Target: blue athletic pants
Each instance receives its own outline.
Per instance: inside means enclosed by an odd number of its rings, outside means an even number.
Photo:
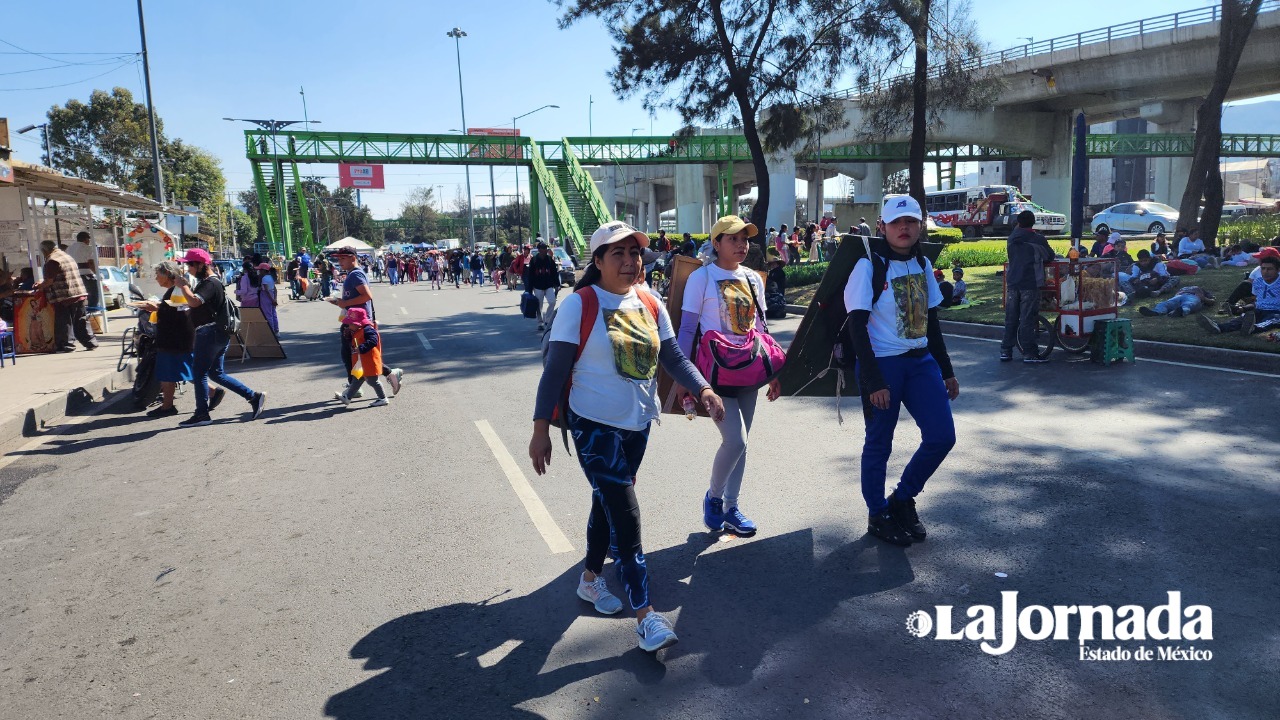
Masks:
[[[861,460],[861,487],[870,515],[883,513],[888,504],[885,492],[887,463],[891,454],[894,434],[899,418],[900,408],[905,405],[921,431],[922,442],[905,468],[894,493],[903,500],[916,497],[955,444],[955,429],[948,396],[938,364],[929,354],[918,357],[900,356],[876,358],[882,376],[890,392],[890,407],[884,411],[867,405],[866,433]]]

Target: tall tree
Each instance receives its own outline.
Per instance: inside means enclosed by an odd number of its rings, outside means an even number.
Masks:
[[[1179,208],[1179,224],[1190,230],[1199,211],[1201,197],[1206,202],[1198,223],[1202,239],[1209,245],[1214,245],[1224,202],[1220,165],[1222,109],[1248,38],[1256,22],[1262,0],[1222,0],[1221,5],[1217,62],[1213,82],[1208,94],[1197,110],[1196,130],[1191,171]]]
[[[559,23],[563,29],[588,16],[598,17],[615,39],[617,64],[609,73],[615,91],[622,99],[641,94],[645,109],[669,108],[677,111],[686,125],[738,119],[751,154],[759,194],[750,219],[758,227],[765,227],[770,190],[766,151],[790,146],[811,134],[815,123],[833,124],[840,110],[837,103],[811,105],[813,99],[829,89],[832,82],[850,70],[863,77],[867,72],[862,49],[891,34],[869,0],[554,0],[564,11]]]
[[[87,104],[77,99],[68,100],[65,106],[54,106],[47,112],[54,167],[86,179],[113,184],[130,191],[136,191],[139,167],[150,167],[149,125],[145,106],[135,102],[129,90],[117,86],[110,93],[94,89]],[[157,133],[163,133],[163,122],[157,116]]]
[[[886,72],[895,72],[907,52],[912,54],[911,75],[880,79],[878,90],[860,95],[860,104],[864,111],[864,136],[877,139],[897,134],[909,124],[911,129],[908,164],[908,193],[925,206],[924,169],[929,131],[943,126],[942,113],[947,109],[982,110],[990,107],[1001,86],[994,74],[977,67],[976,61],[985,49],[980,41],[968,2],[938,5],[932,0],[879,0],[880,12],[897,20],[897,33],[893,41],[880,46],[886,53],[882,66]]]
[[[411,236],[418,235],[425,237],[432,235],[436,230],[438,213],[434,206],[437,201],[433,187],[417,187],[406,196],[401,206],[401,219],[409,223],[407,234]]]

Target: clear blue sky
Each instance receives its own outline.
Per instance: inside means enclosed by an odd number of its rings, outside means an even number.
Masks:
[[[444,34],[455,25],[468,32],[461,49],[468,125],[475,127],[509,124],[511,118],[545,104],[560,105],[519,121],[521,131],[541,140],[588,133],[588,98],[594,96],[593,127],[597,135],[648,134],[651,120],[636,99],[621,101],[614,96],[605,73],[614,63],[610,37],[594,19],[560,31],[555,4],[542,0],[482,0],[478,2],[394,0],[337,1],[229,0],[195,3],[178,0],[145,0],[154,98],[169,134],[208,149],[220,158],[231,190],[248,189],[253,181],[243,153],[242,125],[221,121],[222,117],[302,119],[300,88],[305,86],[308,116],[323,122],[317,129],[392,132],[444,132],[461,126],[454,42]],[[135,0],[71,0],[64,2],[6,2],[0,40],[39,53],[105,53],[101,55],[35,57],[0,43],[0,82],[0,116],[9,117],[11,129],[42,121],[48,108],[72,98],[86,99],[93,88],[127,87],[143,100],[141,65],[111,60],[112,55],[139,51]],[[1133,0],[1119,5],[1101,0],[1038,3],[1030,16],[1005,0],[973,0],[981,32],[993,50],[1023,43],[1023,33],[1042,39],[1208,5],[1212,0]],[[442,185],[445,201],[451,201],[464,180],[462,167],[388,166],[386,192],[364,194],[376,217],[396,217],[403,197],[415,187]],[[36,160],[40,151],[35,133],[17,137],[11,141],[21,159]],[[671,132],[680,125],[674,113],[659,113],[651,122],[655,133]],[[515,192],[514,169],[497,169],[497,193]],[[473,191],[488,194],[488,170],[472,170]],[[336,186],[335,166],[311,166],[311,174],[330,176]],[[108,63],[101,65],[60,65],[66,62]]]

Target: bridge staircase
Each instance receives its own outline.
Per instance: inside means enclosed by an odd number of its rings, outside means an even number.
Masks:
[[[315,242],[297,163],[288,163],[285,170],[278,175],[276,170],[285,168],[285,163],[276,163],[265,161],[252,161],[252,166],[255,185],[259,200],[259,208],[267,240],[274,253],[292,255],[294,239],[300,240],[300,245],[310,246]],[[288,227],[283,227],[279,215],[280,192],[284,192]]]

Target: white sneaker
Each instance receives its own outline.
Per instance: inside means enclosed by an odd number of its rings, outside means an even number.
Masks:
[[[392,390],[392,395],[395,396],[400,392],[403,374],[403,370],[399,368],[395,368],[391,370],[391,374],[387,377]]]
[[[389,398],[379,398],[371,403],[370,407],[380,407],[389,405]]]
[[[350,400],[344,392],[335,392],[335,399],[341,402],[345,405],[349,405]]]
[[[586,581],[585,573],[581,576],[577,591],[578,597],[593,604],[597,612],[607,615],[614,615],[622,610],[622,602],[608,590],[603,576],[597,575],[594,581]]]
[[[654,652],[674,645],[679,641],[670,623],[662,614],[652,610],[638,625],[636,631],[639,636],[638,645],[643,651]]]
[[[363,389],[358,389],[354,395],[349,399],[359,399],[363,398]],[[336,392],[335,397],[345,394],[347,388],[344,386],[342,390]]]

